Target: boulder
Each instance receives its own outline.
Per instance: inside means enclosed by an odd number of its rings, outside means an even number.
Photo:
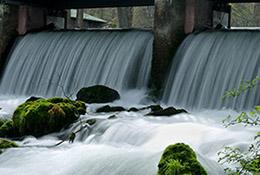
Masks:
[[[108,105],[107,105],[105,106],[104,106],[100,108],[99,108],[95,111],[98,113],[104,113],[115,112],[119,112],[126,111],[126,109],[120,106],[114,106],[112,107]]]
[[[187,111],[183,109],[176,109],[173,107],[168,107],[170,108],[163,109],[156,111],[148,113],[147,115],[158,116],[170,116],[182,113],[187,113]]]
[[[13,115],[13,127],[17,130],[18,136],[32,135],[37,137],[54,132],[57,132],[75,121],[80,117],[78,116],[86,113],[86,107],[84,103],[80,101],[73,101],[69,99],[63,98],[54,97],[49,99],[42,99],[30,100],[17,107]]]
[[[77,94],[77,100],[79,100],[90,104],[93,103],[107,103],[112,102],[116,100],[120,99],[120,97],[119,93],[115,90],[105,86],[100,85],[96,85],[96,86],[82,88]]]
[[[4,139],[0,139],[0,154],[1,154],[3,149],[14,148],[19,146],[16,144],[16,143],[9,140]]]
[[[13,137],[15,137],[17,135],[17,131],[15,129],[13,125],[13,121],[11,120],[7,120],[1,125],[0,126],[0,137],[8,138]]]
[[[179,175],[183,174],[192,175],[207,175],[207,173],[198,161],[195,153],[189,146],[182,143],[176,143],[178,144],[171,145],[169,146],[165,149],[158,166],[159,169],[157,175]]]

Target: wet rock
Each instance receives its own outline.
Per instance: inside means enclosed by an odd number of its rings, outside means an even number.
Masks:
[[[0,139],[0,155],[2,152],[2,150],[10,148],[14,148],[19,146],[16,144],[16,143],[9,140],[4,139]]]
[[[88,119],[86,122],[87,124],[91,126],[92,125],[93,125],[97,122],[96,119]]]
[[[110,120],[119,118],[115,115],[110,116],[107,118]]]
[[[120,106],[114,106],[112,107],[108,105],[107,105],[105,106],[104,106],[100,108],[99,108],[95,111],[98,113],[104,113],[115,112],[119,112],[126,111],[126,109]]]
[[[140,111],[140,110],[134,107],[131,108],[127,111],[130,112],[136,112]]]
[[[150,109],[151,109],[152,112],[164,110],[163,109],[160,105],[152,105],[142,108],[141,109],[141,110]]]
[[[19,106],[18,106],[13,115],[13,126],[17,131],[19,136],[32,135],[37,137],[54,132],[58,132],[63,128],[76,121],[80,117],[78,116],[86,113],[86,107],[84,103],[79,101],[73,101],[65,98],[61,98],[55,97],[56,98],[44,99],[39,99],[34,101],[30,101],[26,102]]]
[[[0,126],[0,137],[6,138],[15,137],[17,134],[17,132],[15,128],[14,129],[13,121],[11,120],[7,120],[1,125]]]
[[[100,85],[96,85],[96,86],[82,88],[77,94],[77,100],[80,100],[90,104],[93,103],[107,103],[112,102],[116,100],[120,99],[120,97],[119,93],[115,90],[105,86]]]
[[[171,145],[169,146],[165,149],[158,166],[159,169],[157,175],[179,175],[183,174],[196,175],[207,175],[207,173],[198,161],[195,153],[189,146],[182,143],[176,143],[178,144]]]
[[[177,109],[173,107],[168,107],[170,108],[163,109],[156,111],[148,113],[147,115],[158,116],[170,116],[182,113],[187,113],[187,111],[183,109]]]
[[[33,97],[28,98],[26,101],[26,102],[35,101],[40,99],[44,99],[40,97],[31,96]]]

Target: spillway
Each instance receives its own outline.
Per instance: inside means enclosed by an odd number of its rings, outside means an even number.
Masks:
[[[163,100],[166,104],[179,106],[191,109],[216,109],[229,108],[239,110],[252,108],[252,106],[260,104],[260,90],[258,86],[247,92],[243,93],[239,97],[226,99],[224,101],[222,98],[226,91],[233,89],[239,88],[242,81],[250,81],[260,75],[260,52],[259,48],[260,42],[260,31],[210,31],[201,33],[193,34],[187,37],[180,47],[174,58],[166,84],[163,96]]]
[[[150,76],[153,36],[151,32],[138,30],[128,31],[106,31],[82,31],[46,32],[34,33],[28,34],[18,40],[9,56],[9,60],[7,65],[1,82],[0,89],[0,94],[26,95],[61,96],[71,94],[75,94],[81,88],[85,86],[89,86],[98,84],[107,85],[120,91],[130,89],[137,89],[146,88]]]

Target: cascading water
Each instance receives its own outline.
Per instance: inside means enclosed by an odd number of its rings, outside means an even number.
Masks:
[[[260,52],[259,48],[260,42],[260,31],[218,31],[216,32],[205,32],[197,34],[192,34],[183,42],[174,59],[164,92],[163,101],[168,104],[189,108],[198,109],[211,109],[230,108],[239,110],[243,109],[247,109],[256,105],[260,104],[260,91],[258,86],[257,88],[242,94],[238,98],[223,100],[221,98],[225,92],[234,88],[238,88],[242,81],[253,80],[260,72]]]
[[[227,145],[246,147],[253,139],[256,130],[251,128],[237,127],[228,129],[223,127],[221,122],[227,114],[238,115],[233,111],[201,111],[190,114],[181,114],[170,117],[153,117],[145,116],[149,111],[110,113],[98,114],[93,111],[101,105],[88,105],[88,114],[81,116],[81,120],[75,123],[67,130],[40,138],[28,137],[16,143],[24,147],[7,150],[0,155],[0,175],[7,175],[105,175],[155,175],[157,171],[157,166],[164,148],[171,144],[182,142],[190,145],[196,152],[199,160],[210,175],[224,175],[223,168],[217,162],[217,152]],[[140,31],[118,32],[90,31],[92,32],[54,32],[30,34],[21,39],[14,49],[9,60],[0,88],[2,94],[14,94],[18,96],[36,94],[45,96],[62,95],[62,90],[58,87],[62,85],[68,93],[85,86],[97,84],[104,84],[120,90],[135,88],[145,88],[149,78],[152,50],[152,34]],[[237,40],[224,33],[220,32],[218,37],[223,39],[218,41],[215,34],[204,33],[197,36],[190,36],[183,44],[177,55],[192,54],[190,50],[197,51],[190,64],[196,63],[195,59],[202,59],[201,55],[212,53],[226,48],[221,46],[226,36],[233,41]],[[8,96],[0,97],[0,117],[10,117],[16,106],[26,99],[17,97],[13,100]],[[64,143],[56,147],[48,147],[61,141],[59,136],[65,136],[80,129],[83,121],[94,118],[97,122],[92,126],[88,126],[78,133],[74,144]],[[129,108],[129,102],[135,98],[141,98],[138,91],[124,92],[126,98],[115,102],[111,105],[121,105]],[[175,60],[176,65],[171,75],[182,70],[175,69],[183,65],[181,58]],[[167,97],[171,90],[170,79],[165,94],[165,100],[172,103]],[[186,95],[195,95],[188,92],[191,87],[184,84],[179,85],[186,90]],[[219,47],[211,47],[211,53],[205,49],[211,45],[213,41]],[[210,74],[214,77],[216,73],[215,68],[206,75]],[[198,69],[203,72],[204,68],[202,64]],[[199,77],[194,77],[194,81],[200,81]],[[137,107],[144,107],[139,104],[133,104]],[[208,64],[204,64],[205,68],[209,70]],[[107,119],[112,115],[116,116],[112,119]],[[205,80],[210,81],[209,77]],[[249,40],[248,36],[244,38]]]
[[[28,34],[18,42],[10,55],[10,59],[7,65],[0,87],[0,92],[5,94],[26,95],[40,95],[44,96],[65,95],[75,93],[82,87],[100,84],[109,86],[118,90],[135,89],[145,88],[148,82],[150,73],[152,54],[152,48],[153,36],[151,32],[134,30],[132,31],[87,31],[45,32]]]

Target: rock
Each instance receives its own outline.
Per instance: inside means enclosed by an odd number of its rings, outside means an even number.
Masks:
[[[17,131],[19,136],[32,135],[37,137],[54,132],[57,132],[77,120],[79,116],[86,113],[86,107],[84,103],[79,101],[73,101],[65,98],[61,98],[55,97],[56,98],[44,99],[40,99],[33,101],[28,101],[17,107],[13,115],[13,126]]]
[[[151,109],[152,112],[164,110],[163,109],[160,105],[152,105],[142,108],[141,109],[141,110],[150,109]]]
[[[3,149],[14,148],[19,146],[16,144],[16,143],[9,140],[4,139],[0,139],[0,153],[1,155],[1,150]]]
[[[28,98],[26,101],[26,102],[35,101],[40,99],[44,99],[40,97],[31,96],[33,97]]]
[[[103,113],[114,112],[119,112],[126,111],[126,109],[122,107],[118,106],[114,106],[112,107],[108,105],[104,106],[100,108],[99,108],[95,111],[98,113],[102,113],[105,112]]]
[[[140,110],[134,107],[131,108],[127,111],[130,112],[138,112]]]
[[[96,123],[96,119],[89,119],[85,122],[89,125],[90,125],[90,126],[95,124]]]
[[[87,103],[107,103],[112,102],[116,100],[120,99],[120,96],[118,92],[117,91],[105,86],[99,85],[96,86],[88,87],[80,89],[80,90],[77,94],[77,100],[79,100],[83,101]]]
[[[108,119],[111,120],[119,118],[115,115],[111,115],[113,116],[109,116]]]
[[[187,113],[187,111],[183,109],[175,109],[174,107],[171,107],[164,109],[148,113],[147,115],[158,116],[170,116],[182,113]]]
[[[11,137],[15,137],[17,134],[17,132],[14,127],[13,122],[12,120],[6,120],[0,127],[0,137],[5,137],[3,138]]]
[[[157,175],[180,175],[184,174],[191,175],[207,175],[207,173],[198,161],[195,153],[189,146],[182,143],[176,143],[178,144],[171,145],[169,146],[165,149],[158,166],[159,169]]]

